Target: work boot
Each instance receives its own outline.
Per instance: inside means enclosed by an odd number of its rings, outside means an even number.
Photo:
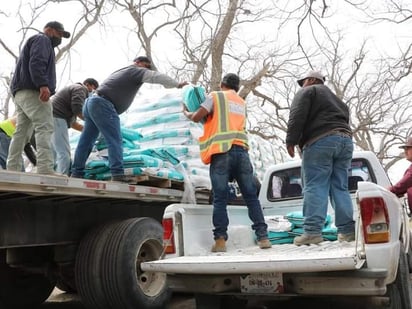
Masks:
[[[260,249],[264,249],[271,248],[272,246],[272,245],[268,238],[263,238],[259,240],[258,239],[257,243]]]
[[[215,244],[212,246],[211,251],[214,252],[226,252],[226,239],[225,241],[224,237],[220,237],[216,239],[215,240]]]
[[[355,240],[355,233],[347,233],[349,234],[338,233],[338,241],[341,242],[345,242],[343,241],[350,242],[351,242]]]
[[[305,233],[300,236],[298,236],[294,238],[294,244],[298,246],[303,245],[317,244],[323,241],[323,239],[322,235],[315,235],[305,234]]]
[[[125,183],[129,184],[136,183],[137,183],[135,177],[130,175],[115,175],[111,177],[111,181],[113,181]]]

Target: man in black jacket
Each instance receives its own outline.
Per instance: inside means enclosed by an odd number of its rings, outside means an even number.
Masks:
[[[298,145],[302,155],[303,202],[304,230],[303,235],[294,238],[295,245],[304,245],[315,244],[323,241],[322,233],[327,213],[329,195],[335,211],[335,224],[338,229],[338,241],[354,241],[354,226],[352,201],[348,189],[348,171],[351,165],[353,150],[352,133],[349,124],[349,109],[324,83],[325,79],[321,73],[312,70],[303,78],[297,81],[302,88],[296,94],[291,105],[286,138],[287,151],[292,158],[295,154],[295,146]]]
[[[32,127],[35,132],[35,137],[37,149],[37,173],[42,174],[54,174],[54,162],[51,144],[51,136],[53,132],[53,125],[52,106],[49,100],[51,95],[55,93],[56,83],[56,75],[54,47],[58,46],[61,42],[62,38],[70,38],[70,33],[64,30],[63,25],[55,20],[46,24],[43,33],[39,33],[29,38],[25,44],[18,59],[11,84],[11,92],[14,98],[16,108],[17,120],[16,130],[12,138],[9,150],[9,155],[7,161],[7,169],[17,171],[22,170],[21,161],[21,154],[25,145],[25,141],[29,131]]]

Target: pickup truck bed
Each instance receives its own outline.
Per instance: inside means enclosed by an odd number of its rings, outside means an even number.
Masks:
[[[365,261],[360,258],[355,246],[355,242],[349,243],[340,243],[337,241],[325,241],[316,246],[312,246],[298,247],[292,244],[274,245],[271,249],[263,250],[259,249],[256,245],[240,249],[232,250],[229,248],[227,253],[208,253],[202,256],[186,256],[167,259],[160,262],[153,261],[147,266],[143,264],[143,269],[148,271],[153,270],[169,273],[190,274],[214,274],[218,273],[233,274],[258,273],[263,271],[268,272],[291,272],[296,273],[308,271],[312,272],[328,270],[328,271],[349,270],[360,269]]]

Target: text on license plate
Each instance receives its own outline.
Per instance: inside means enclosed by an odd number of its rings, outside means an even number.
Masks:
[[[278,272],[273,272],[271,273],[256,273],[245,275],[241,275],[240,279],[241,287],[241,293],[284,293],[282,273]]]

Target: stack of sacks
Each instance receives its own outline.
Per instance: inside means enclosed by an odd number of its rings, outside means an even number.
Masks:
[[[282,160],[280,156],[281,152],[274,147],[269,141],[265,140],[257,135],[248,134],[249,151],[249,155],[253,165],[255,173],[258,179],[262,181],[268,166],[272,165],[278,162],[281,162]]]
[[[200,159],[199,148],[197,139],[202,134],[203,130],[202,125],[188,120],[182,112],[183,106],[182,90],[164,90],[145,98],[140,98],[122,118],[123,123],[125,127],[135,130],[141,137],[138,141],[139,149],[125,152],[125,158],[129,155],[143,154],[155,157],[164,161],[165,165],[157,167],[151,166],[142,169],[145,174],[179,180],[185,180],[185,174],[192,186],[196,188],[203,188],[210,189],[210,181],[208,175],[208,167],[203,164]]]
[[[296,212],[291,212],[284,216],[266,216],[265,221],[268,225],[268,233],[269,239],[272,244],[284,244],[293,243],[294,238],[303,234],[303,227],[304,217],[301,211]],[[337,229],[332,220],[332,216],[328,213],[322,231],[322,236],[324,240],[328,240],[333,241],[337,239]]]
[[[129,110],[120,116],[122,137],[123,137],[123,151],[125,174],[134,175],[150,175],[185,182],[185,191],[188,184],[193,188],[210,189],[210,181],[208,173],[208,167],[201,162],[197,140],[203,131],[202,124],[194,123],[186,118],[183,113],[182,90],[178,89],[163,89],[160,91],[152,92],[147,95],[139,95]],[[107,148],[103,138],[99,138],[86,164],[85,178],[107,180],[111,178],[107,157]],[[73,156],[79,137],[79,133],[72,131],[70,140]]]
[[[198,137],[203,134],[203,125],[188,120],[182,112],[184,97],[187,93],[188,87],[182,89],[164,89],[137,96],[134,103],[128,111],[120,116],[124,151],[123,150],[125,174],[136,175],[142,174],[161,177],[184,182],[194,188],[200,188],[211,189],[209,174],[209,165],[204,165],[200,158],[198,142]],[[250,156],[259,180],[263,180],[264,167],[275,163],[276,158],[274,149],[270,143],[255,135],[249,135]],[[99,138],[86,164],[86,173],[85,177],[93,179],[106,180],[111,178],[107,157],[107,148],[103,139]],[[72,155],[74,155],[80,132],[72,131],[70,139]],[[204,96],[204,90],[201,90],[201,95]]]

